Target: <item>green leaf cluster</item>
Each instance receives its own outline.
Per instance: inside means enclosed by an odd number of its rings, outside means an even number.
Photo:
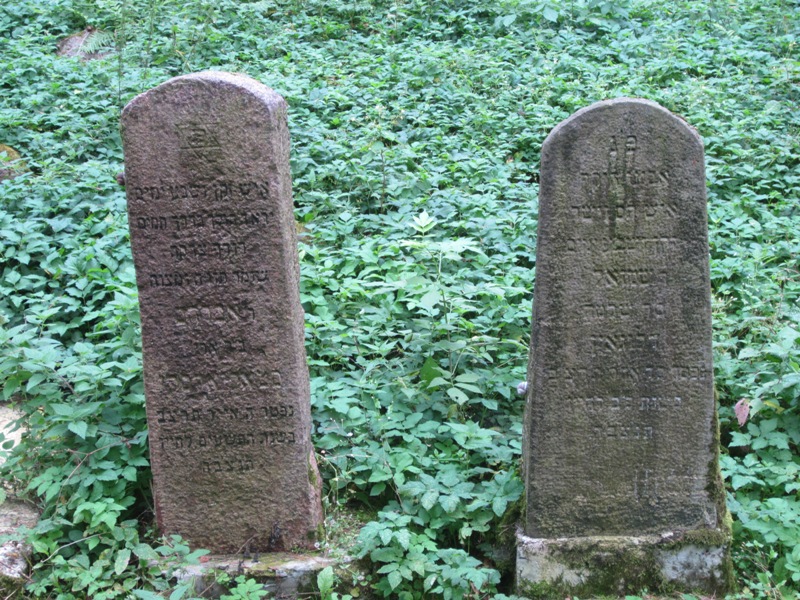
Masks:
[[[596,100],[624,95],[654,99],[694,125],[706,142],[716,375],[723,442],[722,464],[734,520],[737,565],[746,594],[788,596],[800,586],[798,479],[800,312],[798,205],[800,149],[798,9],[783,0],[716,2],[610,0],[466,2],[291,0],[177,2],[173,0],[18,0],[0,6],[0,143],[19,150],[28,170],[0,184],[0,372],[4,399],[24,409],[28,434],[3,467],[3,476],[43,508],[43,521],[31,534],[37,559],[31,594],[64,598],[154,597],[170,585],[162,573],[192,554],[179,539],[159,540],[153,531],[136,289],[127,233],[124,193],[114,180],[122,165],[118,111],[135,95],[173,76],[210,68],[247,73],[274,88],[289,101],[296,217],[301,234],[301,287],[312,388],[315,441],[330,503],[353,503],[375,514],[360,534],[358,552],[373,564],[378,592],[388,597],[474,598],[504,589],[496,549],[521,498],[522,401],[513,391],[525,375],[535,261],[539,149],[548,132],[570,114]],[[89,62],[55,56],[56,40],[90,26],[103,32],[108,56]],[[744,398],[750,407],[749,421],[740,427],[732,407]],[[233,598],[256,593],[244,579],[230,583]],[[334,599],[333,580],[325,576],[325,594]]]

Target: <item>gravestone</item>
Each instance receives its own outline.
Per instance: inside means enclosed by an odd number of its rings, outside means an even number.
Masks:
[[[311,444],[310,392],[304,345],[304,318],[299,297],[299,273],[289,167],[289,141],[286,103],[278,94],[249,77],[214,71],[174,78],[132,100],[123,111],[122,122],[129,221],[141,310],[145,387],[157,521],[163,532],[181,534],[193,545],[217,552],[278,551],[314,547],[321,523],[320,481]]]
[[[703,144],[696,132],[682,120],[651,101],[624,98],[597,103],[575,114],[553,130],[542,147],[536,274],[524,444],[527,507],[523,533],[518,540],[517,584],[520,592],[549,589],[554,595],[615,593],[676,588],[724,591],[730,572],[724,494],[718,468],[718,438],[713,382],[706,201]]]

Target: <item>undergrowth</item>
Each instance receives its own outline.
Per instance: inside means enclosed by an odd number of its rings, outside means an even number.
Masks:
[[[597,100],[625,95],[653,99],[688,120],[706,141],[716,377],[723,434],[722,464],[734,519],[735,555],[743,596],[789,597],[800,588],[799,327],[800,186],[798,6],[782,0],[696,3],[608,0],[471,2],[270,0],[256,2],[148,0],[18,0],[0,6],[0,141],[23,155],[23,174],[0,183],[0,374],[4,399],[23,409],[29,433],[3,466],[4,477],[42,508],[44,518],[31,534],[36,562],[28,592],[33,596],[67,598],[149,597],[168,588],[169,567],[200,557],[177,538],[159,539],[153,527],[136,292],[128,239],[124,192],[114,179],[123,166],[118,126],[120,108],[135,95],[173,76],[209,68],[247,73],[281,93],[289,103],[296,219],[304,226],[300,249],[316,447],[330,505],[353,504],[375,515],[358,536],[357,552],[374,566],[374,592],[387,597],[480,598],[509,587],[501,544],[512,532],[514,511],[523,489],[519,475],[522,403],[513,390],[525,377],[535,259],[539,147],[549,131],[571,113]],[[102,32],[93,42],[105,57],[90,61],[55,56],[56,40],[91,26]]]

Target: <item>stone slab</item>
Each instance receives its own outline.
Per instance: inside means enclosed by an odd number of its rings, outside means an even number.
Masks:
[[[129,220],[141,310],[145,385],[157,521],[163,532],[182,534],[191,544],[218,552],[273,552],[314,547],[322,521],[319,477],[311,444],[310,392],[304,345],[304,319],[299,297],[299,273],[289,167],[289,141],[286,104],[280,95],[249,77],[219,72],[207,72],[175,78],[133,99],[122,112],[122,125]]]
[[[226,573],[234,579],[239,575],[254,579],[262,585],[262,589],[269,592],[273,598],[296,598],[317,593],[317,574],[327,567],[342,567],[346,562],[318,555],[285,553],[273,553],[248,560],[237,556],[209,556],[207,561],[197,565],[192,565],[184,568],[176,575],[179,581],[193,580],[195,593],[205,598],[218,598],[228,591],[216,582],[219,573]]]

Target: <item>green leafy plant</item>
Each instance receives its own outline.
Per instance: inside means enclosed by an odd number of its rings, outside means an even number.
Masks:
[[[234,585],[226,584],[229,588],[227,593],[220,596],[220,600],[255,600],[269,596],[267,595],[270,593],[263,589],[263,585],[251,578],[247,578],[241,575],[236,577],[233,581]]]
[[[535,261],[539,150],[547,133],[560,121],[593,101],[623,95],[653,98],[697,127],[706,144],[714,324],[715,374],[738,574],[745,596],[792,597],[798,588],[798,346],[800,292],[797,191],[799,187],[797,13],[785,0],[698,3],[615,0],[464,2],[297,0],[180,3],[173,0],[17,0],[0,6],[0,143],[18,150],[27,169],[0,184],[0,375],[4,399],[23,409],[29,433],[8,458],[2,477],[43,509],[43,520],[30,536],[36,554],[29,594],[40,597],[93,598],[168,595],[170,569],[195,556],[179,539],[160,540],[153,528],[135,281],[127,238],[124,193],[114,178],[123,169],[118,124],[120,105],[172,76],[208,68],[248,73],[279,91],[289,102],[296,218],[301,225],[301,283],[312,385],[314,437],[330,507],[349,506],[369,515],[354,550],[371,565],[377,593],[390,597],[482,598],[508,589],[508,568],[497,550],[511,530],[522,492],[518,470],[523,402],[513,391],[525,375]],[[89,26],[114,34],[114,53],[89,63],[55,56],[55,41]],[[335,578],[319,575],[323,594],[336,599]],[[245,579],[230,594],[258,594]],[[186,598],[187,586],[169,592]]]

